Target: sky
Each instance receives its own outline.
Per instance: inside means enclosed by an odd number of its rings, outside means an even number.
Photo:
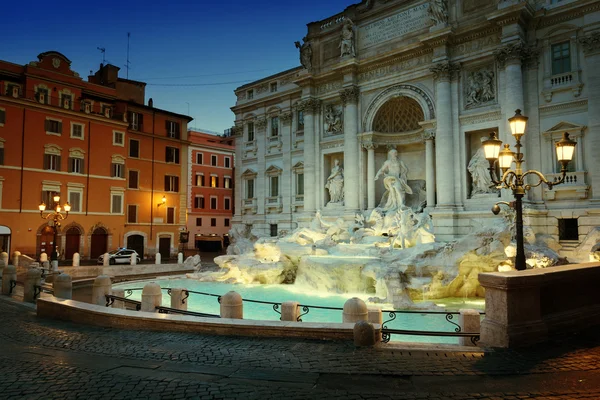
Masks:
[[[299,66],[298,50],[294,46],[294,41],[300,41],[307,33],[306,23],[324,19],[340,12],[358,0],[249,1],[235,0],[206,1],[180,0],[112,1],[33,0],[26,3],[26,8],[18,1],[4,2],[2,13],[5,17],[0,25],[0,60],[23,65],[37,60],[37,54],[51,50],[59,51],[72,61],[71,67],[86,80],[91,70],[96,71],[104,58],[99,48],[105,48],[105,61],[121,68],[120,77],[127,78],[127,35],[130,31],[129,79],[147,82],[146,99],[153,98],[154,106],[193,117],[190,126],[220,132],[233,126],[234,116],[230,109],[235,103],[234,89],[248,82]]]

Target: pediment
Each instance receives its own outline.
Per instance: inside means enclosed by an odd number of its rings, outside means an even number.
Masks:
[[[242,177],[253,177],[257,175],[257,172],[251,169],[247,169],[242,173]]]
[[[282,169],[274,165],[271,165],[265,172],[266,174],[271,175],[277,175],[282,173],[283,171]]]
[[[546,134],[552,134],[566,132],[573,133],[573,134],[581,132],[587,127],[585,126],[565,121],[562,121],[557,124],[543,133]]]
[[[66,56],[59,52],[55,51],[48,51],[41,53],[37,56],[38,60],[39,61],[30,63],[30,65],[38,68],[76,77],[79,78],[79,74],[71,69],[71,61]]]
[[[295,164],[292,168],[293,170],[297,170],[302,169],[304,168],[304,164],[303,161],[299,161],[299,162]]]

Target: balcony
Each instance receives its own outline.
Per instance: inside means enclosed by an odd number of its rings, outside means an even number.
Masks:
[[[275,135],[277,136],[271,136],[267,138],[267,153],[269,154],[274,153],[281,152],[282,147],[282,143],[280,139],[280,135]]]
[[[244,159],[253,158],[257,156],[257,144],[256,140],[251,140],[253,141],[245,141],[242,149],[242,156]]]
[[[579,97],[583,86],[581,82],[581,72],[579,71],[568,72],[549,76],[544,79],[544,89],[542,93],[546,101],[548,102],[552,101],[553,95],[558,92],[567,91],[571,91],[574,98],[575,97]]]
[[[585,182],[587,171],[577,171],[575,172],[568,172],[563,183],[554,187],[550,190],[546,188],[544,190],[544,196],[546,200],[567,200],[586,199],[588,196],[589,186]],[[544,174],[548,180],[552,182],[558,181],[562,175],[558,173]]]
[[[257,199],[255,198],[251,198],[247,199],[243,199],[242,202],[242,214],[256,214],[257,212]]]
[[[265,198],[265,207],[266,213],[281,213],[283,208],[281,196],[274,196],[270,197]]]

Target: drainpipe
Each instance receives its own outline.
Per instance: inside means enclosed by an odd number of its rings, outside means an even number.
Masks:
[[[86,209],[85,213],[86,217],[88,215],[89,199],[90,174],[91,160],[91,152],[90,154],[91,148],[91,121],[88,121],[88,160],[87,167],[86,188]]]
[[[155,111],[153,111],[152,120],[152,144],[151,179],[151,192],[150,207],[151,205],[150,212],[150,240],[152,240],[153,230],[153,212],[154,190],[154,169],[155,161],[154,163],[155,151]]]
[[[21,213],[23,208],[23,198],[24,176],[24,157],[25,135],[25,129],[26,113],[26,109],[24,106],[23,110],[22,133],[22,144],[21,161],[21,165],[20,186],[19,213]]]

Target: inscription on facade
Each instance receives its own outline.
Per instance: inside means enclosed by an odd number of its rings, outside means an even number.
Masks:
[[[393,15],[371,23],[360,28],[358,34],[358,47],[362,49],[385,42],[390,40],[395,39],[408,33],[418,31],[430,24],[428,15],[429,3],[424,3]]]
[[[383,66],[372,69],[371,70],[359,73],[358,77],[358,81],[362,82],[374,79],[388,75],[400,73],[419,66],[431,63],[432,57],[433,55],[429,54],[424,56],[414,58]]]
[[[333,82],[329,82],[318,86],[317,89],[317,94],[322,94],[341,89],[342,87],[342,82],[340,81],[337,81]]]
[[[492,35],[480,39],[474,40],[456,45],[451,49],[451,53],[452,57],[456,57],[488,48],[494,47],[500,43],[500,37],[497,35]]]

